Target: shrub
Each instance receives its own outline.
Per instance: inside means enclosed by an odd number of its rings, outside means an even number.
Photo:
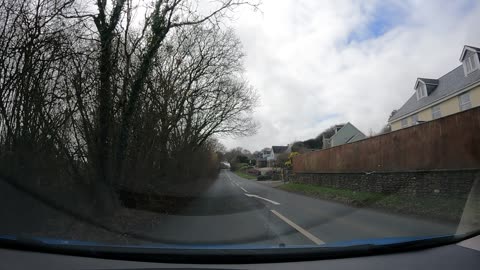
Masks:
[[[251,168],[252,169],[249,169],[246,171],[248,174],[257,176],[261,174],[261,172],[259,170]]]
[[[281,180],[281,174],[277,173],[276,173],[272,175],[272,180]]]
[[[271,180],[273,178],[269,175],[259,175],[257,178],[258,182],[259,181]]]

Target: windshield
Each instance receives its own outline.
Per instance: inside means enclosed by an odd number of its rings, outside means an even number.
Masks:
[[[476,1],[343,1],[131,0],[41,0],[37,1],[5,0],[0,1],[0,204],[0,239],[29,240],[70,245],[157,247],[181,249],[265,249],[334,247],[344,249],[362,244],[380,245],[477,233],[480,228],[480,27],[480,4]]]

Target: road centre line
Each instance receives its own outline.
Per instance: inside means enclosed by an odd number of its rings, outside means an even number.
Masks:
[[[295,229],[310,240],[316,244],[319,245],[325,244],[325,242],[324,242],[301,227],[278,212],[272,209],[270,211],[286,223]]]
[[[310,240],[316,244],[319,245],[325,244],[325,242],[324,242],[301,227],[281,214],[275,210],[271,209],[270,211],[283,221],[292,227],[303,235]],[[244,191],[246,196],[261,199],[271,203],[275,205],[280,205],[280,203],[274,201],[254,194],[250,194],[242,187],[232,180],[228,174],[228,172],[226,175],[230,181],[239,187]]]
[[[228,174],[229,173],[225,173],[225,174],[230,181],[233,182],[233,181]]]
[[[275,205],[279,205],[281,204],[277,202],[257,195],[248,193],[248,191],[242,187],[230,178],[230,177],[227,172],[227,174],[226,174],[229,180],[236,185],[245,192],[246,192],[245,195],[249,197],[252,197],[267,201]]]
[[[228,172],[226,175],[230,181],[245,192],[248,193],[248,191],[244,188],[239,185],[239,184],[232,180],[228,174]]]
[[[271,203],[275,205],[280,205],[280,203],[274,201],[266,198],[264,198],[260,196],[253,194],[245,193],[246,196],[251,197],[252,197],[264,200]]]

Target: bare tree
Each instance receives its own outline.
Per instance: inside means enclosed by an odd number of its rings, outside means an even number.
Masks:
[[[197,26],[193,26],[175,32],[155,59],[152,73],[147,80],[145,95],[142,99],[141,112],[135,117],[142,120],[134,126],[145,136],[139,136],[132,142],[134,151],[128,151],[128,160],[142,160],[142,164],[156,162],[165,167],[172,167],[169,161],[176,160],[178,165],[192,163],[186,159],[194,152],[200,149],[212,137],[218,135],[246,135],[255,132],[256,125],[252,118],[250,113],[255,105],[256,96],[252,89],[240,79],[242,54],[238,39],[234,37],[231,31],[223,31],[218,28],[209,28]],[[128,166],[123,167],[132,173],[136,170]]]
[[[100,51],[98,59],[98,71],[99,83],[96,93],[98,104],[96,108],[94,129],[95,147],[89,147],[96,152],[93,154],[97,181],[104,183],[111,186],[116,179],[121,178],[122,167],[124,167],[132,133],[132,120],[141,110],[141,97],[144,93],[146,80],[151,72],[153,61],[168,33],[173,29],[180,29],[186,26],[198,25],[207,22],[215,24],[229,11],[236,6],[249,3],[235,0],[220,0],[215,2],[213,10],[203,17],[196,12],[198,1],[176,0],[154,1],[152,7],[148,9],[144,24],[140,27],[141,31],[133,43],[133,53],[126,54],[125,74],[127,78],[122,87],[115,86],[113,82],[113,72],[119,68],[115,58],[118,53],[120,40],[118,37],[123,34],[128,41],[131,18],[131,2],[124,0],[112,1],[110,5],[108,0],[98,0],[96,4],[98,12],[92,16],[94,23]],[[219,122],[204,128],[203,140],[214,134],[214,131]],[[224,118],[235,119],[230,115],[223,115]],[[133,55],[135,59],[135,65],[131,65]],[[113,110],[118,107],[117,115]]]
[[[164,163],[176,158],[189,156],[187,152],[205,156],[213,150],[212,137],[222,134],[243,135],[252,133],[256,127],[250,116],[256,100],[254,91],[241,76],[241,45],[231,31],[222,31],[217,25],[237,6],[250,3],[234,0],[215,0],[210,11],[200,12],[196,0],[156,0],[150,5],[127,0],[96,0],[93,6],[83,2],[71,0],[42,0],[36,1],[0,0],[0,146],[4,153],[10,152],[19,157],[36,153],[40,162],[53,164],[53,160],[62,165],[58,171],[68,173],[70,177],[91,186],[98,209],[108,212],[110,202],[116,202],[114,190],[129,179],[129,174],[142,171],[152,180],[167,167]],[[141,20],[133,15],[144,10],[145,17]],[[138,168],[131,172],[127,168]]]
[[[65,126],[73,112],[65,105],[72,99],[63,89],[66,79],[65,69],[72,54],[70,49],[72,28],[75,26],[61,20],[59,15],[67,11],[72,5],[73,1],[63,0],[25,1],[9,0],[0,2],[1,25],[0,58],[0,144],[4,152],[17,152],[17,157],[32,162],[47,162],[42,155],[32,155],[32,153],[47,152],[58,153],[53,156],[71,159],[70,152],[65,147],[64,141],[66,131]],[[53,134],[51,130],[59,130]],[[47,160],[54,164],[55,160]]]

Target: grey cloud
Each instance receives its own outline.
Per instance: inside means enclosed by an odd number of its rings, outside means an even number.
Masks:
[[[378,37],[347,43],[348,37],[352,32],[367,24],[380,1],[325,1],[307,0],[296,6],[296,1],[265,1],[261,13],[242,12],[234,25],[246,51],[245,67],[247,77],[253,86],[258,89],[262,103],[254,115],[262,126],[257,135],[246,138],[222,138],[227,147],[241,146],[253,150],[275,144],[286,144],[296,139],[305,139],[315,136],[324,129],[335,123],[350,121],[367,134],[370,129],[377,131],[385,124],[391,111],[399,107],[412,95],[415,78],[421,76],[434,78],[442,75],[459,65],[458,56],[464,44],[480,45],[480,31],[478,27],[480,20],[480,4],[476,3],[468,10],[464,10],[465,2],[451,1],[393,1],[409,12],[401,23]]]

